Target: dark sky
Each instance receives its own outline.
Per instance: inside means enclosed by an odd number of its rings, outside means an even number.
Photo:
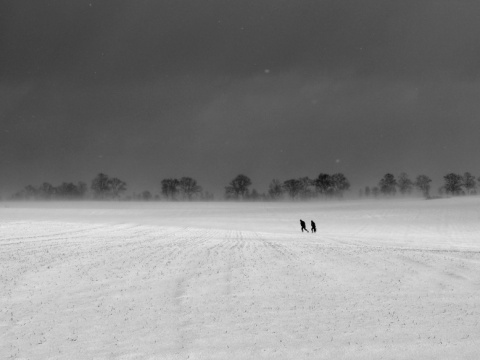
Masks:
[[[63,181],[89,181],[100,171],[128,182],[131,191],[148,189],[157,192],[162,178],[192,176],[208,191],[221,193],[224,186],[239,173],[247,174],[260,192],[266,191],[270,180],[306,176],[315,177],[321,172],[344,172],[355,188],[376,184],[385,173],[428,174],[439,187],[446,172],[480,174],[480,2],[473,0],[372,1],[344,0],[241,0],[164,0],[160,1],[6,0],[0,2],[0,190],[4,193],[48,181],[56,185]]]

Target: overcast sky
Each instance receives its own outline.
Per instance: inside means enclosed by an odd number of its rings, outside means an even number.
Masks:
[[[343,172],[350,180],[354,189],[375,184],[386,172],[430,175],[440,187],[443,175],[449,172],[480,174],[480,2],[472,0],[373,1],[343,0],[234,0],[88,1],[78,0],[7,0],[0,2],[0,188],[3,193],[47,181],[56,185],[63,181],[90,181],[99,171],[126,181],[131,191],[150,190],[157,193],[162,178],[192,176],[207,190],[219,193],[239,172],[248,175],[259,192],[265,191],[273,177],[282,180],[303,176],[315,177],[321,172]]]

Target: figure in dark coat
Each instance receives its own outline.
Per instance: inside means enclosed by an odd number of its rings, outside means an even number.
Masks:
[[[305,229],[306,232],[310,232],[306,229],[306,225],[304,221],[302,220],[300,220],[300,222],[302,233]]]
[[[316,233],[316,225],[314,221],[312,219],[311,224],[311,231],[312,233]]]

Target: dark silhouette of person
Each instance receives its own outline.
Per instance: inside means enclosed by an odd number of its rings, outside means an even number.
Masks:
[[[316,233],[316,225],[314,221],[312,219],[311,224],[311,231],[312,233]]]
[[[305,229],[306,232],[310,232],[306,229],[306,225],[304,221],[302,220],[300,220],[300,222],[302,233]]]

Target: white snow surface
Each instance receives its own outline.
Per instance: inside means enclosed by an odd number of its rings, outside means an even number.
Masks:
[[[291,203],[0,203],[0,359],[479,359],[480,344],[480,197],[431,200],[354,201]],[[317,222],[317,234],[300,232],[299,219]]]

